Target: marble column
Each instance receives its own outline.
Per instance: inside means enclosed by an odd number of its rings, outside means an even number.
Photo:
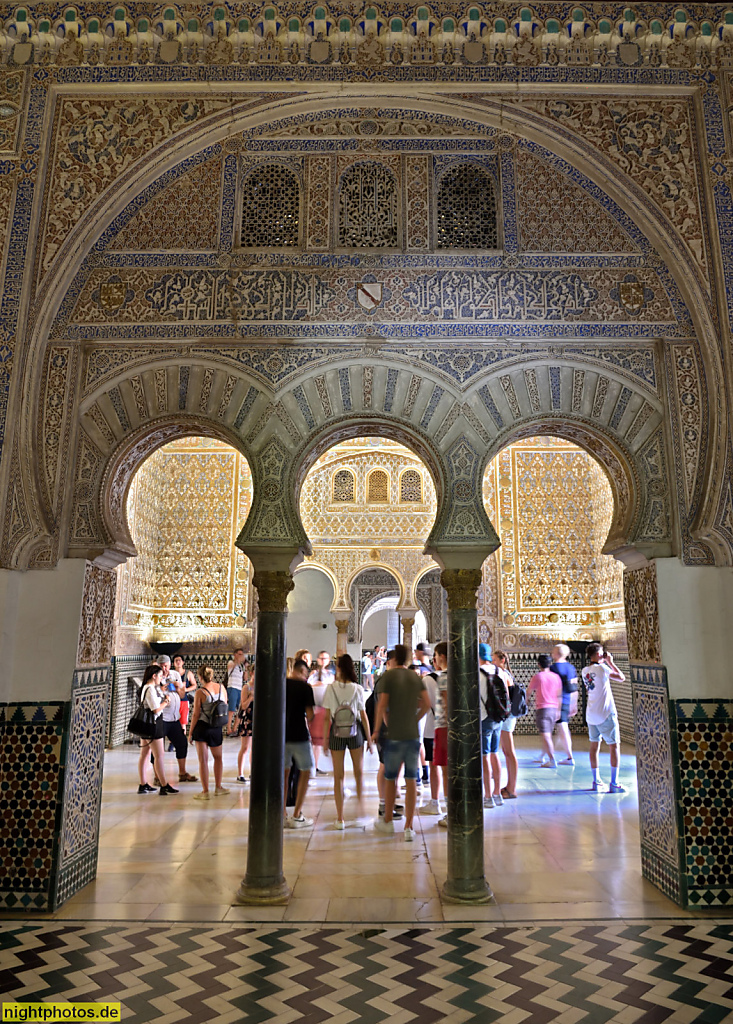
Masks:
[[[283,815],[284,811],[283,760],[285,730],[286,608],[287,597],[294,584],[290,571],[255,571],[253,583],[258,592],[258,610],[253,723],[247,864],[246,873],[236,897],[236,904],[285,904],[291,895],[283,873]]]
[[[441,575],[441,582],[447,593],[449,614],[448,661],[448,791],[447,878],[443,891],[443,899],[455,903],[488,903],[494,898],[484,874],[484,832],[479,701],[478,640],[476,592],[482,581],[481,569],[445,569]]]
[[[402,644],[412,651],[413,645],[413,630],[416,617],[400,614],[400,619],[403,631]]]
[[[337,657],[347,653],[349,618],[344,619],[335,619],[335,623],[337,631],[336,653]]]

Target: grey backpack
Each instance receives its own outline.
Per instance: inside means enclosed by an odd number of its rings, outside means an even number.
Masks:
[[[357,736],[357,720],[352,709],[350,702],[342,701],[336,709],[333,715],[333,721],[331,733],[333,737],[341,739],[347,739]]]

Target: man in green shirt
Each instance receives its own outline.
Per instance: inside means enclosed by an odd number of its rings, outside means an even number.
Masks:
[[[388,732],[384,755],[385,801],[385,817],[375,820],[375,830],[389,835],[394,833],[393,815],[396,793],[396,781],[403,763],[405,779],[405,819],[404,838],[409,842],[414,840],[413,820],[416,803],[420,743],[418,723],[430,708],[429,696],[422,678],[406,666],[412,652],[402,644],[395,647],[395,667],[386,671],[379,680],[377,709],[372,739],[375,744],[383,721],[387,720]]]

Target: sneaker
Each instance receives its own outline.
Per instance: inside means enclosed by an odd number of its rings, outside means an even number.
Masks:
[[[249,780],[244,776],[243,775],[241,776],[237,776],[235,782],[243,784],[247,784]]]
[[[378,810],[378,816],[383,819],[385,812],[385,807],[384,803],[380,803]]]
[[[448,829],[448,819],[447,815],[439,819],[438,824],[440,827]]]
[[[539,766],[542,768],[557,769],[557,763],[554,759],[550,761],[545,761]]]
[[[441,812],[438,800],[431,799],[419,809],[421,814],[439,815]]]
[[[627,792],[626,788],[621,785],[622,784],[612,782],[609,787],[609,793],[623,793]]]
[[[168,784],[161,787],[159,791],[160,795],[167,795],[178,794],[179,791]]]
[[[201,801],[206,801],[210,800],[210,794],[207,790],[207,792],[202,792],[194,795],[194,799]]]
[[[418,791],[421,790],[422,786],[422,780],[423,779],[419,778],[416,781],[416,787]]]
[[[494,799],[490,796],[488,796],[483,799],[483,809],[493,808],[495,806]]]
[[[219,796],[228,795],[231,791],[227,788],[223,787],[216,787],[214,795]]]
[[[422,780],[423,785],[425,785],[429,784],[429,773],[427,769],[423,769]]]
[[[414,829],[405,826],[404,833],[404,842],[413,842],[415,837],[415,833]]]
[[[503,802],[503,797],[499,794],[493,794],[493,801],[495,806],[502,806],[504,801]]]
[[[593,792],[606,792],[605,784],[602,780],[598,780],[594,779],[591,788]]]
[[[337,819],[333,824],[333,829],[340,831],[345,829],[345,821]]]
[[[558,762],[560,765],[564,765],[575,766],[575,762],[574,758],[566,758]]]
[[[302,814],[297,817],[293,816],[287,819],[285,823],[285,827],[295,829],[307,828],[313,826],[314,820],[306,817]]]
[[[146,784],[140,784],[137,791],[138,795],[146,794],[150,792],[155,792],[154,788],[149,786]]]
[[[315,775],[318,777],[327,776],[329,773],[318,768],[316,768],[315,771]]]
[[[394,825],[393,821],[387,822],[378,817],[374,822],[374,830],[377,832],[388,835],[394,834]]]

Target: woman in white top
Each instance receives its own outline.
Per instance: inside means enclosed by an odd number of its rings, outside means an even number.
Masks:
[[[334,794],[337,816],[334,826],[339,831],[345,828],[344,813],[344,780],[345,750],[349,749],[352,762],[358,802],[362,801],[362,770],[364,741],[371,735],[365,709],[365,691],[357,683],[353,660],[346,654],[338,657],[335,678],[328,686],[322,700],[325,713],[323,746],[325,751],[331,750],[334,772]],[[371,740],[367,742],[371,751]]]
[[[164,761],[164,726],[162,716],[164,708],[168,706],[169,697],[162,689],[163,670],[159,664],[151,664],[145,670],[141,692],[141,702],[155,714],[156,726],[156,738],[140,740],[140,754],[138,764],[139,780],[138,795],[156,791],[147,782],[146,774],[151,752],[155,760],[155,771],[161,783],[159,795],[175,794],[179,792],[167,783]]]

